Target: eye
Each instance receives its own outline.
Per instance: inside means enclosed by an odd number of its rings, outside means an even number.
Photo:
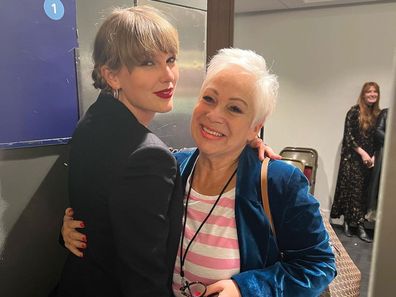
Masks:
[[[142,62],[141,66],[153,66],[155,63],[151,60],[146,60]]]
[[[236,113],[242,114],[243,112],[241,108],[237,106],[233,105],[234,106],[230,106],[229,109],[231,112]]]
[[[176,61],[176,56],[171,56],[173,57],[169,57],[167,60],[167,63],[174,64]]]
[[[213,103],[214,101],[214,99],[212,97],[208,96],[204,96],[202,97],[205,102],[209,103]]]

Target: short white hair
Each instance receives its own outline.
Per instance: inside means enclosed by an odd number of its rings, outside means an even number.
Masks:
[[[252,124],[264,123],[268,116],[272,113],[275,108],[279,85],[278,83],[277,76],[269,73],[265,59],[260,55],[251,50],[247,50],[235,48],[225,48],[219,50],[216,55],[213,56],[209,63],[206,76],[202,86],[202,90],[212,78],[221,71],[233,66],[238,66],[240,67],[252,75],[255,79],[254,101],[255,103],[255,116]]]

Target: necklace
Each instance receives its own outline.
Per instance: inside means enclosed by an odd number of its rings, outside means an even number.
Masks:
[[[195,165],[191,174],[189,189],[187,194],[185,210],[184,211],[184,216],[183,227],[181,236],[180,249],[180,275],[182,278],[182,284],[184,281],[184,272],[183,268],[187,253],[192,243],[197,236],[201,229],[208,219],[212,213],[224,192],[229,184],[236,173],[237,171],[237,167],[224,186],[217,198],[215,202],[207,215],[203,221],[200,225],[188,244],[185,251],[183,256],[183,242],[185,233],[187,218],[188,204],[192,187],[195,171]]]

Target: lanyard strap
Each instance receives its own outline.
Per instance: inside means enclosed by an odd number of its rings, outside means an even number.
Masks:
[[[185,232],[186,227],[187,217],[188,204],[192,187],[194,175],[195,173],[195,165],[194,168],[191,174],[190,183],[188,192],[186,200],[186,204],[184,214],[183,231],[182,229],[180,248],[180,275],[183,279],[184,277],[184,272],[183,268],[187,253],[192,243],[197,236],[201,229],[208,219],[216,206],[225,190],[229,184],[236,173],[237,171],[237,167],[225,185],[220,193],[211,209],[191,239],[186,248],[184,255],[183,254],[183,243]]]

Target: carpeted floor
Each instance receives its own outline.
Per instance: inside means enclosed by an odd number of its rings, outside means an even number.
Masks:
[[[344,235],[343,231],[342,226],[338,225],[333,225],[333,229],[334,229],[337,235],[352,259],[359,269],[360,269],[362,278],[361,283],[361,297],[365,297],[368,296],[368,285],[370,272],[370,268],[372,253],[373,243],[367,243],[361,240],[355,235],[352,237],[348,237]],[[366,230],[369,234],[373,235],[372,230]],[[353,228],[350,229],[354,230]]]

